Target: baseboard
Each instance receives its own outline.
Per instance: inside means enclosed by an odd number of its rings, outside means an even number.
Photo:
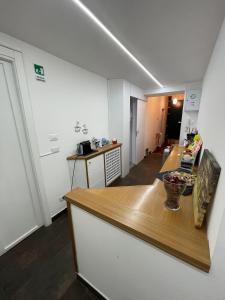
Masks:
[[[67,208],[63,208],[63,209],[54,215],[52,217],[52,221],[54,221],[58,218],[64,214],[68,213],[67,212]]]
[[[5,252],[9,250],[15,246],[20,242],[26,238],[38,229],[39,227],[40,226],[36,225],[27,232],[11,243],[5,247]]]
[[[99,298],[97,299],[104,300],[111,300],[105,296],[99,291],[90,283],[82,276],[79,274],[77,274],[77,279],[84,285],[97,297]]]

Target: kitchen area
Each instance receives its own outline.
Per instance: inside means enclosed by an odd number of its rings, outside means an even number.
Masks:
[[[67,158],[69,165],[71,177],[71,190],[76,187],[85,188],[104,187],[108,186],[119,177],[121,176],[121,148],[122,144],[114,140],[112,144],[106,144],[101,147],[92,150],[90,141],[81,142],[78,146],[79,148],[78,154],[71,156]]]

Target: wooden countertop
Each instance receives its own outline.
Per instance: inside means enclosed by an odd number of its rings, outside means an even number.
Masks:
[[[194,222],[192,196],[181,196],[181,209],[176,212],[168,211],[164,206],[166,195],[163,184],[160,180],[156,179],[153,185],[145,186],[113,187],[98,189],[82,189],[78,188],[69,193],[65,197],[68,202],[81,208],[143,240],[150,243],[174,256],[203,270],[209,273],[210,265],[210,255],[206,229],[195,229]],[[161,171],[169,170],[177,168],[180,163],[180,154],[184,148],[175,145],[172,151],[162,168]]]
[[[77,155],[74,155],[67,157],[67,160],[87,160],[95,157],[109,151],[119,147],[121,147],[122,144],[120,143],[116,143],[118,144],[109,144],[97,149],[96,151],[90,154],[81,156]]]

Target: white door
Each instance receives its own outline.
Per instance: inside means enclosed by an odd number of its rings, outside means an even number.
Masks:
[[[12,64],[6,61],[0,60],[0,254],[5,252],[34,231],[42,224],[40,208],[33,173],[22,116]]]
[[[146,102],[142,100],[137,100],[137,122],[136,143],[136,164],[138,164],[144,157],[144,143],[145,125],[145,116]]]
[[[88,160],[87,163],[88,174],[89,188],[100,187],[105,187],[105,178],[104,163],[104,159],[103,155],[104,154],[100,155]]]

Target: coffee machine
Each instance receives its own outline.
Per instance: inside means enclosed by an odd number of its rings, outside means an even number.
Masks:
[[[88,139],[88,141],[84,141],[78,144],[77,145],[77,154],[80,155],[87,155],[93,152],[93,150],[91,148],[91,143]]]

